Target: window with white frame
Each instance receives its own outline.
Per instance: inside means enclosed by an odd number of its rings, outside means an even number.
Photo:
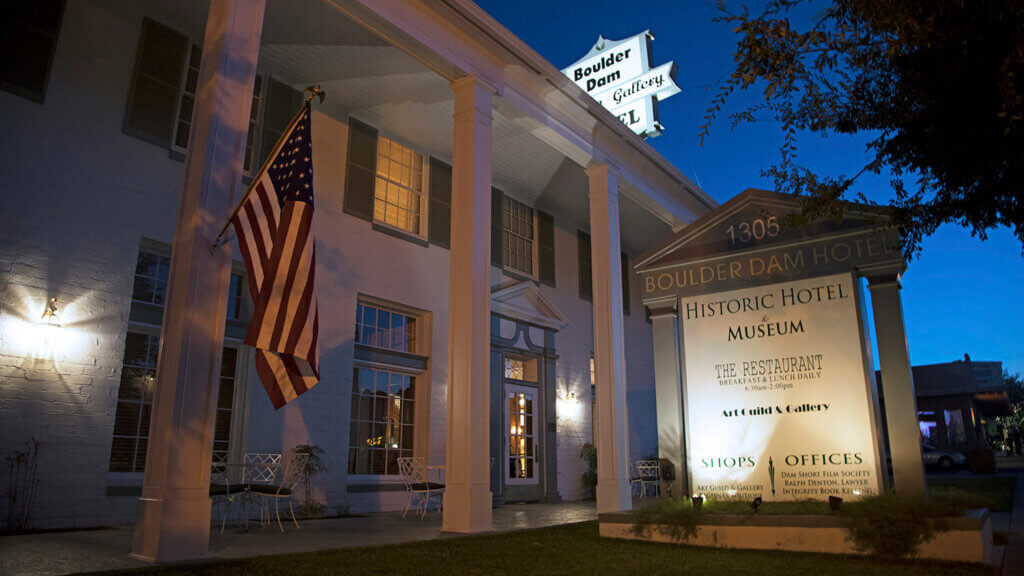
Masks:
[[[378,475],[398,475],[397,458],[402,457],[412,457],[413,451],[416,377],[405,373],[378,368],[355,367],[350,427],[349,474]]]
[[[423,156],[409,148],[388,138],[378,137],[373,211],[375,220],[396,228],[419,235],[423,200]]]
[[[157,360],[159,347],[159,324],[166,297],[170,258],[170,247],[163,249],[140,248],[137,257],[132,298],[133,308],[125,343],[115,416],[109,470],[115,473],[142,473],[145,467],[152,402],[156,381]],[[230,447],[235,391],[238,379],[239,353],[237,345],[227,344],[223,349],[213,443],[214,457],[226,455]],[[243,278],[240,272],[232,272],[227,319],[236,321],[242,319]],[[143,309],[155,312],[152,323],[135,319]]]
[[[505,268],[513,270],[529,275],[534,275],[534,212],[532,208],[505,195],[503,199],[503,256],[502,263]]]
[[[415,346],[416,318],[399,312],[361,302],[357,306],[356,342],[362,344],[400,352],[416,352]]]

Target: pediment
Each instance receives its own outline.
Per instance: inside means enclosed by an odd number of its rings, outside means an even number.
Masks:
[[[539,290],[532,282],[522,282],[493,291],[491,295],[491,309],[492,313],[526,323],[556,330],[560,330],[568,324],[568,320]]]
[[[848,212],[840,222],[826,217],[799,228],[783,228],[777,223],[781,216],[800,211],[800,199],[792,195],[757,189],[748,189],[679,231],[669,240],[638,258],[635,268],[638,273],[720,255],[772,248],[861,231],[876,230],[888,220],[886,208],[861,204],[850,204]]]

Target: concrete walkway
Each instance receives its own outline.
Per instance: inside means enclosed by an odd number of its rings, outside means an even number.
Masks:
[[[283,535],[275,523],[270,527],[261,527],[255,522],[248,533],[229,526],[221,536],[218,529],[212,530],[209,559],[236,558],[352,547],[392,544],[458,536],[441,532],[441,515],[433,511],[422,519],[412,514],[402,518],[400,513],[383,513],[359,517],[301,521],[299,531],[292,525],[286,525]],[[132,539],[132,526],[123,526],[107,529],[0,537],[0,575],[43,576],[103,570],[146,567],[151,564],[128,557]],[[555,504],[534,504],[512,505],[494,509],[493,524],[496,533],[597,519],[594,502],[568,502]]]

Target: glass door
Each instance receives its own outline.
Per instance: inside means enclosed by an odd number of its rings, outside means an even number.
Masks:
[[[505,383],[505,394],[507,431],[505,444],[507,449],[506,476],[506,484],[538,484],[536,424],[538,403],[537,388]]]

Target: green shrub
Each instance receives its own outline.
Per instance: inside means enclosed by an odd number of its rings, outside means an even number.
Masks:
[[[661,498],[634,512],[634,523],[630,529],[633,534],[642,537],[649,537],[654,530],[678,543],[685,542],[696,536],[701,510],[693,506],[690,499],[668,498]]]
[[[580,457],[584,462],[586,467],[581,477],[584,498],[595,498],[598,479],[597,472],[597,451],[595,446],[591,443],[587,443],[582,447]]]
[[[324,450],[316,445],[308,443],[303,445],[299,445],[294,448],[294,452],[298,454],[309,454],[305,465],[299,472],[299,478],[303,488],[304,499],[296,513],[299,517],[310,518],[317,518],[323,515],[325,510],[325,505],[312,497],[312,483],[315,477],[327,470],[326,464],[323,460]]]
[[[858,551],[886,557],[900,557],[917,555],[920,545],[933,539],[936,534],[950,528],[944,517],[962,516],[970,506],[968,499],[958,495],[945,495],[927,499],[900,496],[891,492],[864,498],[856,502],[844,503],[840,515],[844,527],[848,533],[848,538]]]

